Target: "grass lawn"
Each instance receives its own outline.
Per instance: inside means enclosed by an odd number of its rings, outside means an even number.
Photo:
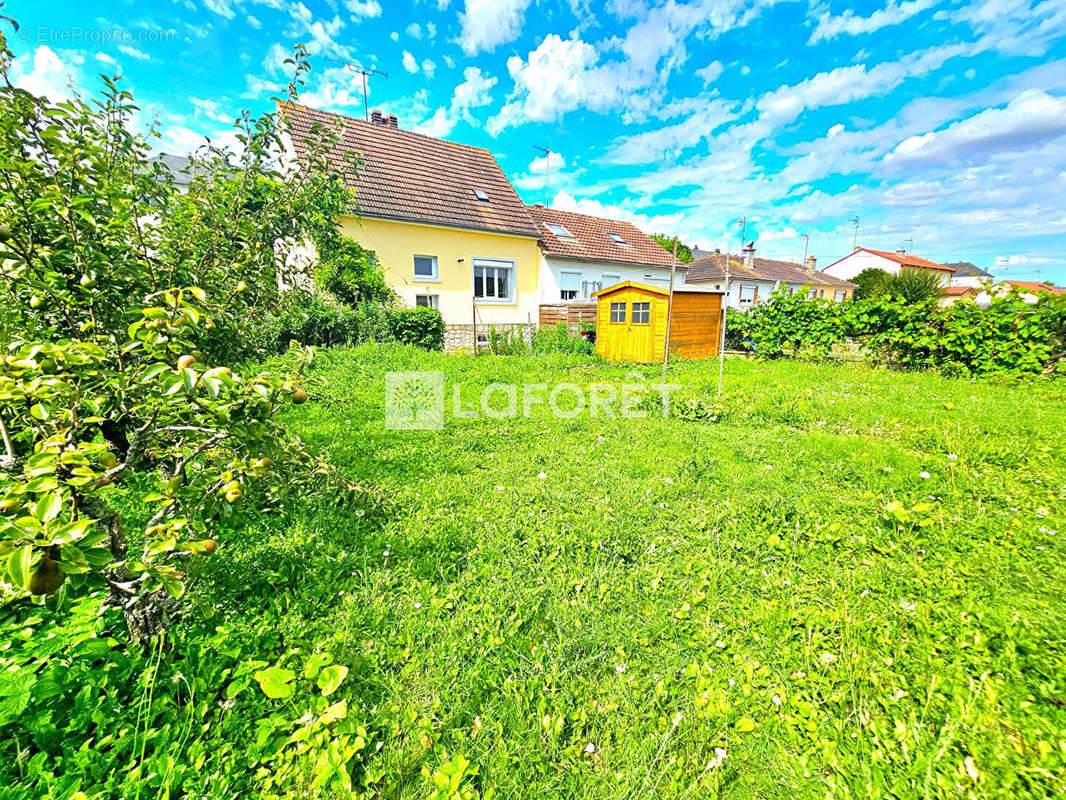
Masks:
[[[624,382],[630,370],[576,357],[462,357],[373,348],[322,354],[311,401],[292,417],[300,433],[352,477],[383,490],[393,505],[307,511],[234,530],[199,594],[239,631],[267,618],[279,637],[280,662],[299,670],[299,649],[325,648],[351,672],[337,694],[366,725],[368,745],[354,773],[377,797],[430,797],[432,773],[469,759],[460,788],[501,798],[596,797],[1044,796],[1062,793],[1066,748],[1066,627],[1063,383],[989,384],[848,366],[730,360],[721,407],[690,402],[714,399],[717,363],[677,364],[670,374],[692,419],[554,418],[538,407],[529,419],[448,419],[443,431],[385,431],[383,373],[396,369],[439,369],[471,399],[490,382]],[[235,576],[271,589],[243,597]]]

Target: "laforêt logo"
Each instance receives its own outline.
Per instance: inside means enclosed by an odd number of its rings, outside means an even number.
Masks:
[[[438,430],[444,427],[444,373],[439,371],[399,371],[386,373],[386,428],[390,430]]]

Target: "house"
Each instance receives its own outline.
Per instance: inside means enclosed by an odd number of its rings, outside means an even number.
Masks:
[[[892,252],[856,247],[854,251],[826,267],[824,271],[828,274],[838,278],[849,279],[853,278],[866,269],[875,268],[892,275],[911,270],[925,271],[937,275],[942,286],[947,287],[955,270],[951,266],[930,261],[913,255],[902,249]]]
[[[1035,305],[1039,300],[1041,295],[1049,294],[1056,295],[1066,294],[1066,288],[1057,287],[1047,282],[1006,280],[997,283],[984,286],[974,297],[974,302],[983,307],[989,306],[993,298],[1006,296],[1012,291],[1017,291],[1025,304]]]
[[[705,287],[675,286],[671,304],[669,287],[650,285],[627,280],[592,293],[597,305],[597,353],[610,360],[649,363],[662,361],[666,344],[667,317],[669,321],[671,355],[695,359],[712,357],[717,354],[721,332],[722,292]]]
[[[540,304],[589,302],[595,292],[627,280],[669,288],[672,254],[631,223],[572,212],[553,209],[538,204],[526,207],[540,231]],[[683,283],[687,265],[678,263],[675,278],[675,287]]]
[[[816,270],[816,259],[811,255],[805,267],[792,262],[755,257],[754,242],[749,242],[739,258],[716,251],[696,259],[689,266],[686,283],[724,291],[727,307],[745,310],[768,300],[781,285],[787,286],[790,294],[801,292],[811,298],[827,299],[842,302],[852,297],[855,285],[846,280]],[[725,277],[728,264],[728,283]]]
[[[446,325],[446,348],[469,348],[492,327],[498,330],[522,328],[537,319],[540,230],[489,150],[433,138],[400,128],[396,117],[374,111],[369,122],[282,101],[278,109],[288,124],[285,147],[297,160],[305,160],[317,140],[316,125],[331,131],[338,137],[327,156],[332,166],[355,192],[355,208],[340,221],[342,233],[377,253],[387,282],[406,304],[438,307]],[[358,167],[353,169],[352,156],[359,157]]]
[[[950,286],[964,286],[980,288],[984,282],[988,282],[993,280],[993,276],[988,272],[969,262],[954,262],[944,265],[955,269],[950,279]]]
[[[966,299],[973,300],[981,290],[977,287],[965,285],[952,285],[941,290],[938,305],[942,307],[948,307],[953,305],[960,300]]]

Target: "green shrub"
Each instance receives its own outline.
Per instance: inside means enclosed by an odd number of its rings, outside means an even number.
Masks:
[[[566,323],[560,322],[550,327],[540,327],[534,332],[528,349],[537,354],[556,353],[591,354],[595,348],[591,340],[584,337],[577,333],[572,335]],[[593,332],[596,327],[590,324],[582,327],[583,331]]]
[[[395,295],[387,285],[376,253],[363,247],[350,238],[340,237],[321,253],[317,273],[319,284],[338,299],[350,306],[357,306],[363,303],[388,304],[394,301]]]
[[[855,301],[866,299],[884,294],[884,285],[889,276],[883,269],[871,267],[862,271],[849,280],[857,285],[852,297]]]
[[[438,309],[422,306],[413,308],[400,308],[388,310],[389,330],[390,337],[401,343],[418,346],[430,350],[443,350],[445,325],[441,314]]]
[[[278,314],[268,319],[248,333],[256,351],[264,355],[286,352],[292,342],[307,346],[338,346],[355,344],[368,338],[363,331],[363,317],[359,312],[324,294],[295,290],[283,300]]]

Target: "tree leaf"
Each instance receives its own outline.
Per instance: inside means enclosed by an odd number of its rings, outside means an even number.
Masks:
[[[8,559],[7,572],[13,585],[21,587],[28,590],[32,560],[33,549],[32,545],[23,545],[13,550]]]
[[[282,699],[290,697],[293,693],[293,687],[291,682],[295,677],[295,673],[289,670],[275,666],[254,673],[254,677],[267,697],[273,699]]]
[[[348,667],[340,665],[331,665],[323,669],[319,675],[317,681],[317,685],[322,692],[323,696],[328,696],[337,690],[348,674]]]

